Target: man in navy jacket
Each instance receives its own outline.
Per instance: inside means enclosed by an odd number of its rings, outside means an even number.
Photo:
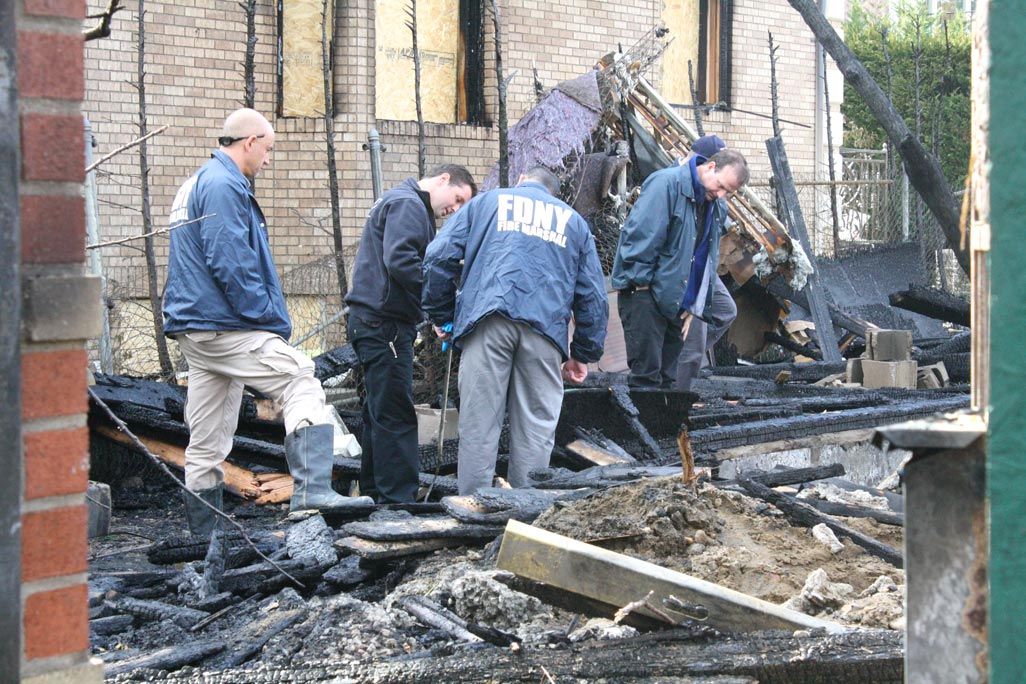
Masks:
[[[343,507],[351,502],[331,489],[334,428],[327,413],[323,389],[313,374],[313,361],[287,343],[292,328],[280,282],[271,256],[264,216],[252,192],[250,180],[268,164],[276,136],[269,122],[253,109],[240,109],[226,117],[218,148],[207,163],[180,187],[172,206],[168,275],[163,301],[164,334],[177,340],[190,369],[185,417],[190,433],[185,465],[185,486],[197,496],[185,496],[186,511],[191,532],[208,537],[216,521],[212,508],[220,509],[223,495],[223,462],[231,449],[244,386],[250,386],[281,403],[286,431],[286,456],[294,482],[292,509]]]
[[[421,309],[422,260],[425,250],[435,234],[435,219],[447,217],[472,198],[477,188],[470,173],[462,166],[447,163],[436,168],[420,181],[410,178],[382,195],[372,207],[366,221],[354,266],[351,288],[346,300],[351,310],[348,323],[349,338],[363,368],[366,394],[363,407],[362,461],[360,479],[361,492],[383,503],[415,501],[419,483],[419,459],[416,415],[413,402],[413,346],[417,324],[424,318]]]
[[[648,176],[621,232],[611,278],[612,287],[618,291],[618,309],[624,332],[630,374],[628,380],[630,385],[669,388],[676,379],[678,357],[693,318],[703,319],[712,291],[707,273],[718,268],[719,243],[727,213],[725,198],[747,182],[749,174],[746,160],[739,152],[725,148],[701,165],[693,157],[685,164],[660,170]]]
[[[424,264],[423,307],[437,327],[453,322],[452,340],[461,350],[459,377],[460,407],[458,481],[461,496],[492,485],[501,428],[508,411],[510,426],[510,457],[508,480],[515,487],[529,486],[528,472],[548,466],[563,395],[563,380],[581,383],[587,375],[587,363],[598,361],[602,354],[608,315],[604,281],[594,242],[586,221],[555,196],[559,189],[558,177],[540,166],[523,175],[515,188],[496,189],[481,195],[458,213],[428,248]],[[572,314],[575,333],[568,347],[568,329]]]

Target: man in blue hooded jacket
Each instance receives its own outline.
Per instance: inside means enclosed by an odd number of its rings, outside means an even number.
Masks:
[[[177,340],[190,369],[185,417],[191,435],[185,454],[185,485],[195,496],[185,496],[186,512],[191,532],[208,537],[216,522],[212,508],[220,509],[223,496],[223,462],[232,448],[244,386],[251,387],[281,403],[285,427],[285,454],[294,482],[291,509],[336,508],[353,502],[331,490],[334,428],[327,413],[323,389],[313,373],[313,361],[287,343],[293,329],[270,250],[264,216],[252,192],[250,181],[268,164],[276,136],[268,120],[253,109],[238,109],[227,117],[213,157],[180,187],[172,206],[168,273],[163,302],[164,334]]]
[[[559,178],[540,166],[522,175],[516,188],[500,188],[482,194],[457,214],[427,249],[424,264],[423,308],[437,327],[453,322],[452,339],[461,350],[459,374],[460,412],[458,466],[459,494],[469,495],[492,484],[501,428],[508,412],[510,427],[510,454],[508,481],[515,487],[530,486],[528,473],[549,463],[563,396],[563,380],[580,383],[587,376],[587,363],[600,360],[609,316],[604,281],[593,238],[585,220],[557,197]],[[568,328],[572,315],[574,324],[573,338],[568,347]]]
[[[727,213],[725,198],[746,183],[749,177],[747,162],[739,152],[725,148],[700,165],[693,156],[686,164],[659,170],[648,177],[621,231],[611,278],[612,287],[618,291],[618,309],[624,332],[630,374],[628,380],[632,386],[670,388],[676,379],[677,365],[683,342],[695,317],[702,318],[711,295],[709,269],[716,270],[719,258],[719,243]]]

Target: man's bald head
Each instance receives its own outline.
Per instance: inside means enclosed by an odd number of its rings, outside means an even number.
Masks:
[[[270,163],[270,156],[275,140],[273,128],[268,120],[261,114],[253,109],[244,108],[233,111],[225,120],[220,141],[221,151],[233,160],[245,176],[252,179],[256,174]]]
[[[265,135],[269,132],[273,132],[272,126],[264,116],[255,110],[247,108],[240,108],[228,115],[223,124],[222,136],[228,138],[241,138],[252,136]]]

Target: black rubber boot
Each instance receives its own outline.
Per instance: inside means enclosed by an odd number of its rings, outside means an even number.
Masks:
[[[285,438],[286,457],[293,480],[294,487],[289,510],[324,509],[339,508],[370,504],[374,502],[367,497],[349,498],[336,493],[331,486],[333,462],[333,443],[334,437],[333,426],[329,424],[307,426],[299,428]]]
[[[209,508],[198,501],[192,496],[188,494],[183,494],[187,519],[190,531],[195,536],[208,539],[219,517]],[[214,487],[192,492],[219,511],[222,510],[223,498],[223,484],[219,484]]]

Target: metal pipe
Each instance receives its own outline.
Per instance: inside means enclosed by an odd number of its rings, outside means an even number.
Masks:
[[[16,3],[0,3],[0,63],[6,66],[0,70],[0,284],[0,369],[0,432],[4,437],[0,452],[0,469],[8,484],[0,501],[0,634],[6,635],[0,642],[0,681],[19,681],[22,646],[21,555],[20,524],[22,492],[21,365],[21,297],[19,200],[20,148],[17,80]]]
[[[381,153],[387,149],[380,142],[380,136],[376,128],[371,128],[368,137],[368,142],[363,145],[363,150],[368,150],[370,154],[371,174],[373,196],[375,201],[380,197],[383,191],[382,186]]]

